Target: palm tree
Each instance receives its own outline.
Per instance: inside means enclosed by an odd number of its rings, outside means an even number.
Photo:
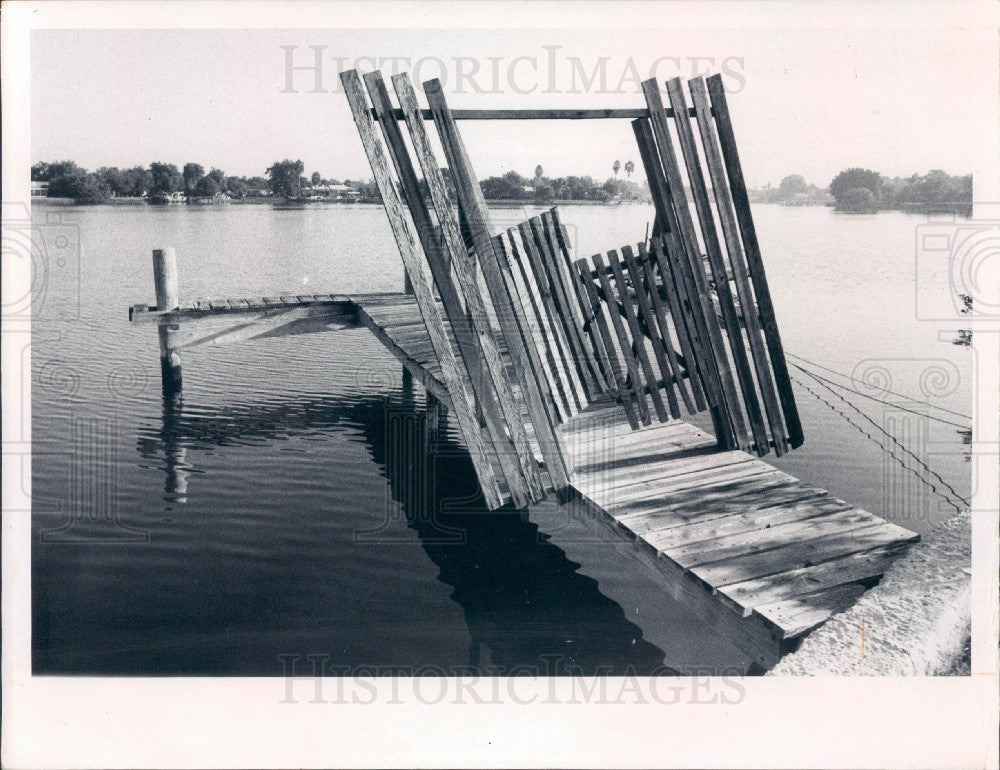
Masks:
[[[535,171],[535,178],[537,179],[542,177],[543,175],[543,168],[540,164],[536,166]]]
[[[630,160],[625,163],[624,168],[625,172],[629,178],[634,171],[635,165],[633,161]]]
[[[618,174],[621,168],[621,163],[619,160],[615,160],[613,164],[613,171],[616,177],[617,177]]]

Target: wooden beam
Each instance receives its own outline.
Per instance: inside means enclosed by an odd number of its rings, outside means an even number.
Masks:
[[[709,99],[704,78],[699,77],[689,81],[689,86],[698,115],[697,120],[724,238],[745,323],[759,388],[774,442],[776,455],[781,457],[787,450],[785,429],[765,348],[765,343],[757,306],[750,283],[739,231],[714,122],[708,113]]]
[[[695,212],[705,245],[709,266],[712,273],[736,374],[757,452],[760,456],[770,451],[768,438],[740,322],[737,313],[712,208],[693,130],[689,119],[674,120],[695,206]],[[668,96],[676,114],[686,112],[686,102],[680,78],[673,78],[667,82]]]
[[[649,110],[641,108],[617,109],[457,109],[450,111],[454,120],[576,120],[599,119],[634,119],[649,116]],[[427,121],[433,118],[433,110],[421,110],[421,117]],[[404,120],[402,110],[394,110],[393,115],[397,120]],[[668,117],[674,117],[671,110]],[[695,116],[692,109],[691,116]]]
[[[721,76],[717,74],[708,78],[707,84],[719,133],[719,137],[734,204],[759,309],[762,324],[792,449],[800,446],[804,440],[803,431],[794,396],[758,241],[730,115]]]
[[[416,95],[408,74],[401,73],[393,77],[393,82],[416,155],[444,236],[444,244],[449,250],[450,262],[455,271],[478,347],[493,389],[490,395],[496,397],[503,420],[491,420],[490,428],[498,454],[510,452],[512,447],[521,477],[508,473],[508,482],[517,507],[523,507],[529,502],[540,502],[546,495],[520,411],[515,400],[477,281],[474,259],[466,249],[439,166],[435,157],[421,117]],[[510,436],[509,443],[504,432],[504,422]],[[484,382],[480,390],[487,390]]]
[[[581,287],[586,294],[590,310],[589,316],[593,324],[597,327],[601,344],[598,348],[597,352],[609,377],[612,381],[615,395],[624,407],[630,428],[635,431],[639,426],[639,419],[620,366],[611,333],[604,315],[602,304],[590,277],[591,269],[586,259],[581,259],[574,263]]]
[[[701,321],[706,353],[706,362],[713,377],[718,381],[720,413],[717,428],[717,437],[724,448],[750,448],[750,440],[743,417],[738,395],[726,351],[719,322],[712,305],[695,229],[684,191],[684,184],[673,146],[666,114],[656,79],[650,79],[642,83],[644,94],[651,113],[651,123],[658,150],[659,161],[665,177],[668,205],[662,207],[664,215],[663,224],[668,238],[672,236],[680,248],[677,262],[686,267],[689,276],[693,281],[693,292],[688,294],[696,306],[695,318]]]
[[[473,462],[487,506],[492,509],[502,507],[504,501],[495,472],[488,456],[475,414],[475,403],[465,384],[465,380],[456,360],[434,297],[432,284],[423,267],[419,245],[415,240],[394,180],[390,172],[384,148],[375,131],[370,108],[362,88],[361,80],[356,70],[347,70],[340,75],[363,145],[383,200],[392,231],[411,282],[416,300],[440,365],[445,386],[451,395],[453,409],[459,422],[463,437]]]
[[[460,208],[465,216],[484,279],[496,310],[499,323],[508,347],[540,448],[557,495],[561,498],[571,493],[569,484],[571,469],[567,466],[555,429],[555,423],[548,411],[542,393],[544,382],[541,365],[529,328],[523,328],[526,320],[519,297],[510,297],[500,269],[492,240],[494,230],[480,186],[438,80],[434,79],[423,84],[424,89],[455,186]]]

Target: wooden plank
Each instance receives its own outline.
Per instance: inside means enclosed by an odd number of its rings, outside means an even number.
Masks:
[[[560,314],[559,302],[549,278],[540,249],[535,239],[530,222],[520,222],[517,227],[524,253],[527,257],[534,282],[538,290],[541,302],[545,309],[554,351],[558,353],[557,358],[562,386],[567,394],[570,413],[574,414],[587,405],[576,370],[573,352],[569,345]]]
[[[749,449],[750,441],[725,347],[719,322],[712,304],[698,244],[697,236],[684,189],[684,184],[674,150],[667,119],[656,80],[652,78],[642,83],[643,91],[651,113],[651,124],[667,186],[665,191],[669,197],[669,205],[665,206],[665,226],[678,243],[694,285],[694,293],[689,295],[693,303],[697,299],[696,319],[700,316],[706,333],[707,347],[711,353],[709,360],[717,375],[720,389],[720,406],[731,426],[731,437],[741,449]],[[684,259],[678,259],[679,264],[684,265]]]
[[[463,437],[473,462],[487,506],[494,509],[502,506],[504,501],[475,416],[475,404],[468,390],[446,334],[443,322],[436,303],[431,283],[423,268],[419,247],[409,226],[402,202],[391,174],[382,144],[376,134],[371,115],[357,71],[348,69],[340,75],[363,145],[383,200],[392,231],[414,290],[414,296],[422,314],[441,366],[445,386],[452,397],[453,410],[459,422]]]
[[[882,575],[906,544],[900,543],[880,548],[854,553],[819,564],[793,569],[767,576],[728,585],[719,589],[728,600],[739,606],[748,610],[833,588],[840,585],[875,579]]]
[[[825,493],[821,493],[803,500],[726,516],[651,533],[649,537],[658,547],[665,551],[699,542],[713,541],[719,538],[751,532],[794,521],[800,521],[849,508],[848,504]]]
[[[765,347],[764,336],[755,299],[750,284],[742,245],[719,145],[704,78],[699,77],[689,81],[707,166],[711,180],[718,213],[744,319],[758,384],[774,443],[777,457],[787,452],[786,432]]]
[[[563,275],[571,296],[576,298],[578,307],[576,315],[581,330],[586,333],[590,343],[591,358],[588,360],[598,393],[605,393],[615,386],[612,375],[603,368],[603,357],[597,350],[604,345],[590,322],[592,315],[589,305],[589,301],[579,275],[573,265],[568,237],[565,226],[561,223],[557,208],[553,207],[550,211],[550,222],[555,238],[555,252],[558,256],[559,268]]]
[[[684,381],[684,373],[671,340],[668,318],[670,311],[665,305],[658,288],[653,268],[654,258],[648,251],[647,245],[644,241],[638,245],[640,256],[642,279],[638,285],[643,285],[652,304],[652,312],[656,319],[656,326],[659,330],[658,340],[666,356],[668,369],[661,368],[665,378],[669,375],[674,378],[678,391],[690,415],[696,413],[696,407]]]
[[[672,368],[667,356],[665,344],[669,344],[669,336],[666,343],[661,335],[659,321],[654,316],[650,298],[647,293],[645,274],[639,267],[631,247],[627,245],[622,248],[622,253],[634,291],[640,315],[649,331],[649,339],[662,377],[668,383],[675,375],[679,385],[682,380],[678,364],[676,373]],[[680,416],[679,402],[672,386],[668,384],[664,388],[670,410],[670,417],[675,419]],[[637,338],[637,344],[642,344],[641,338]]]
[[[447,246],[438,235],[434,226],[398,123],[390,117],[391,101],[381,73],[375,70],[363,76],[373,105],[373,112],[379,124],[399,180],[404,199],[410,212],[445,314],[449,321],[457,347],[476,405],[485,425],[487,438],[516,507],[522,508],[544,496],[537,474],[534,488],[524,477],[515,448],[508,438],[499,394],[488,368],[487,354],[481,343],[452,280],[451,271],[454,256],[446,251]],[[412,316],[412,306],[402,306],[395,312],[407,318]],[[521,431],[522,442],[527,445],[526,435]],[[412,280],[407,286],[412,290]]]
[[[615,394],[619,401],[623,405],[628,423],[633,431],[640,427],[637,413],[619,363],[611,333],[603,313],[602,304],[590,279],[590,268],[586,259],[580,259],[575,264],[581,283],[587,294],[591,309],[593,322],[596,326],[602,342],[601,351],[605,368],[609,372],[614,382]]]
[[[739,318],[731,288],[699,155],[697,144],[689,118],[674,120],[695,206],[695,214],[699,223],[710,269],[714,278],[715,290],[729,342],[730,351],[752,435],[759,455],[765,455],[771,450]],[[667,81],[668,97],[676,113],[686,114],[687,106],[680,78],[673,78]]]
[[[669,303],[680,347],[686,362],[693,396],[698,410],[706,409],[706,396],[711,407],[718,407],[718,388],[710,366],[711,362],[701,351],[700,327],[688,296],[686,272],[672,265],[671,257],[679,256],[678,248],[671,255],[668,251],[668,233],[661,227],[659,237],[654,236],[650,243],[650,248],[660,272],[662,284]],[[658,160],[654,137],[648,120],[639,120],[632,124],[638,147],[656,210],[656,223],[666,220],[666,209],[668,205],[668,195],[662,168]]]
[[[578,310],[578,303],[564,272],[564,261],[561,257],[552,219],[551,211],[546,211],[539,217],[531,217],[530,223],[535,238],[540,247],[546,270],[555,289],[560,307],[560,319],[574,359],[573,362],[583,389],[584,400],[588,402],[597,395],[599,388],[593,365],[594,352],[590,347],[582,329],[583,323]]]
[[[519,297],[509,295],[499,267],[492,241],[492,225],[482,192],[449,109],[439,81],[435,79],[423,84],[442,146],[445,152],[461,209],[464,213],[486,285],[492,299],[528,409],[537,439],[555,490],[560,497],[569,493],[569,474],[556,433],[554,416],[549,414],[542,392],[544,381],[539,358],[529,328],[525,328],[526,318]]]
[[[663,403],[657,383],[657,379],[652,367],[645,344],[645,338],[640,329],[634,306],[631,300],[616,249],[607,253],[610,268],[617,287],[621,306],[631,335],[630,350],[638,362],[650,390],[650,394],[659,422],[665,422],[670,418]],[[611,308],[615,308],[613,295],[607,295],[606,300]],[[642,381],[638,380],[641,387]]]
[[[625,363],[631,385],[631,390],[634,395],[640,420],[644,424],[649,424],[651,420],[645,400],[642,396],[642,389],[643,385],[637,362],[633,354],[628,336],[623,326],[616,307],[616,301],[607,276],[601,255],[596,254],[591,258],[598,271],[598,277],[604,297],[604,302],[599,304],[598,309],[606,311],[610,319],[619,343],[619,352]]]
[[[508,288],[508,294],[528,297],[527,305],[522,304],[526,312],[526,324],[530,330],[537,349],[548,388],[543,394],[550,413],[556,416],[558,422],[565,422],[570,416],[567,397],[562,391],[562,387],[556,372],[556,364],[551,345],[542,316],[544,311],[538,304],[537,293],[528,282],[528,277],[518,259],[512,260],[510,255],[516,252],[512,230],[493,237],[494,245],[501,271]],[[518,266],[515,272],[513,262]]]
[[[804,520],[793,521],[765,528],[672,548],[665,552],[680,565],[688,568],[750,556],[770,550],[833,535],[839,535],[874,524],[880,524],[883,520],[861,509],[849,508]]]
[[[706,80],[709,92],[737,220],[743,237],[743,243],[756,298],[763,330],[788,433],[790,446],[795,449],[803,443],[804,437],[791,383],[755,228],[732,124],[721,76],[713,75]]]
[[[425,179],[450,257],[451,266],[455,273],[465,302],[465,307],[482,354],[516,457],[522,479],[508,475],[508,482],[515,501],[524,493],[531,502],[538,502],[546,496],[519,409],[509,385],[498,345],[491,328],[485,304],[480,293],[473,259],[465,246],[449,199],[444,180],[430,144],[419,110],[417,98],[407,73],[400,73],[392,79],[406,122],[413,147]],[[496,425],[497,434],[493,445],[501,445],[507,451],[502,431],[504,425]]]
[[[792,639],[801,636],[819,626],[833,615],[844,611],[854,605],[857,600],[866,590],[864,586],[856,584],[845,584],[830,590],[755,608],[755,612],[783,629],[785,639]]]
[[[648,110],[641,108],[620,108],[616,109],[460,109],[452,110],[453,120],[542,120],[615,119],[634,119],[648,116]],[[430,120],[433,116],[432,110],[424,110],[420,113],[425,120]],[[395,110],[394,115],[398,121],[404,119],[401,111]],[[671,110],[668,116],[673,117]]]
[[[718,587],[825,562],[851,554],[897,543],[915,542],[919,536],[880,520],[879,522],[829,535],[820,539],[798,542],[749,556],[695,567],[691,571],[700,578]]]
[[[523,295],[529,299],[526,308],[527,322],[533,331],[545,375],[549,383],[554,402],[558,405],[559,421],[563,422],[577,412],[576,405],[568,386],[557,335],[552,329],[550,304],[545,299],[547,289],[537,284],[534,272],[528,263],[527,248],[524,244],[519,229],[506,230],[506,244],[500,253],[508,257],[512,265],[511,274],[517,284],[519,280],[523,288]],[[514,264],[517,269],[515,278]]]

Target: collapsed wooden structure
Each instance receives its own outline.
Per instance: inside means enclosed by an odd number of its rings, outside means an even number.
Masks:
[[[380,73],[341,73],[349,104],[405,268],[408,293],[388,295],[300,295],[179,304],[172,260],[153,255],[158,305],[131,307],[131,320],[158,323],[165,382],[180,383],[179,350],[186,346],[366,326],[429,393],[431,420],[443,404],[454,416],[488,508],[528,506],[553,493],[560,503],[578,506],[606,531],[633,544],[642,558],[706,620],[767,666],[792,641],[852,603],[917,535],[799,481],[758,459],[802,445],[803,438],[720,76],[689,81],[690,107],[679,79],[667,82],[668,107],[655,80],[644,82],[645,110],[450,111],[438,80],[423,83],[429,109],[422,109],[406,72],[392,77],[397,108]],[[585,259],[576,257],[558,210],[553,208],[501,232],[495,227],[456,123],[457,119],[630,119],[655,206],[652,236]],[[233,319],[228,327],[199,335],[181,328],[206,318]],[[679,418],[706,410],[711,414],[714,437]],[[432,147],[427,124],[431,121],[444,154],[447,177]]]

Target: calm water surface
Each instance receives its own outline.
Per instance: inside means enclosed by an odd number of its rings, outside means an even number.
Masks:
[[[149,250],[170,244],[178,250],[182,299],[267,294],[399,290],[402,269],[380,206],[350,206],[279,210],[261,206],[232,206],[225,209],[114,207],[56,209],[37,205],[32,212],[45,289],[35,297],[32,350],[33,492],[33,658],[35,673],[281,675],[280,655],[325,655],[338,666],[467,667],[495,673],[523,666],[543,672],[744,671],[746,658],[665,594],[630,558],[547,502],[524,514],[482,510],[468,458],[450,426],[428,452],[422,432],[423,392],[402,388],[400,365],[364,329],[184,351],[184,396],[165,401],[160,391],[155,328],[127,323],[128,305],[153,299]],[[909,528],[925,533],[969,497],[968,467],[959,430],[926,415],[964,421],[921,402],[969,414],[971,351],[949,344],[954,327],[920,322],[915,313],[914,233],[921,220],[897,213],[852,218],[821,208],[762,207],[755,212],[786,350],[857,381],[811,366],[811,371],[880,398],[878,402],[838,390],[848,401],[794,369],[807,443],[776,465]],[[642,206],[564,208],[563,213],[583,256],[640,239],[652,212]],[[525,211],[495,211],[499,225],[521,220]]]

